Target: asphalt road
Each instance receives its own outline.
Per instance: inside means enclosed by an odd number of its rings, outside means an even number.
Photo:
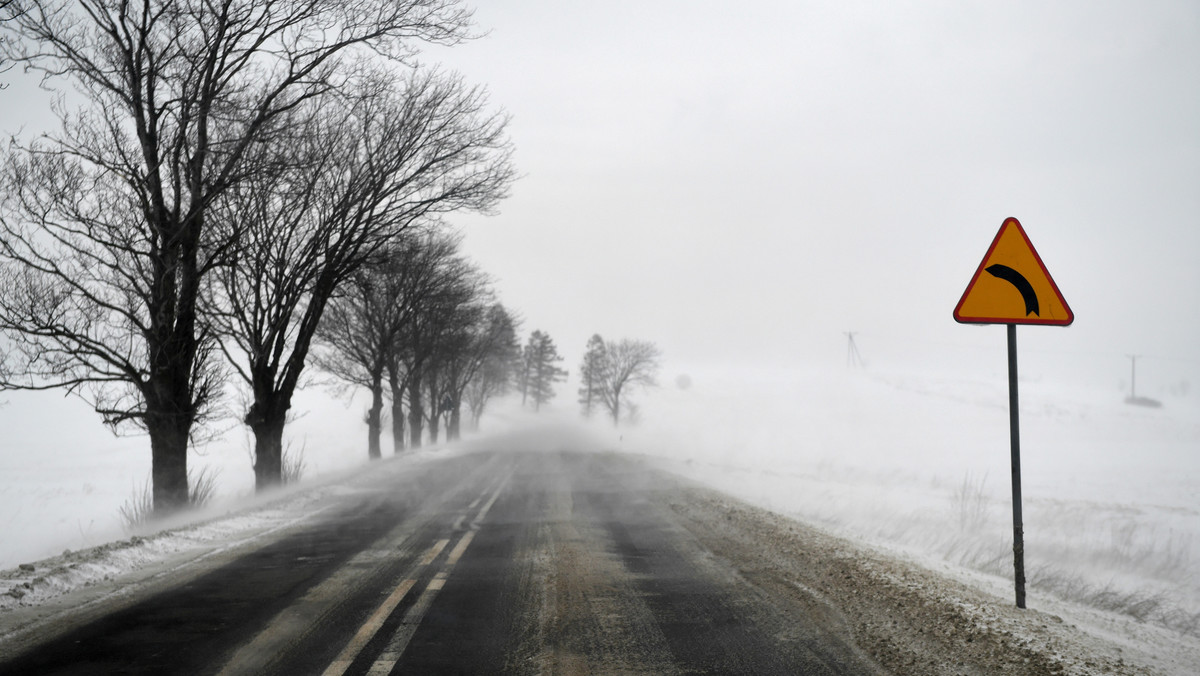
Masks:
[[[20,654],[0,657],[0,674],[587,674],[874,674],[880,671],[851,643],[844,628],[816,604],[755,586],[751,577],[708,549],[681,523],[673,508],[688,495],[646,467],[616,454],[496,452],[450,458],[391,475],[347,495],[323,515],[266,542],[258,543],[187,579],[122,602],[113,612],[92,612]]]

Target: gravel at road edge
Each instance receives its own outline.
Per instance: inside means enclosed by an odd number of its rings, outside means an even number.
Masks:
[[[1127,663],[1119,648],[1090,637],[1056,616],[1035,610],[1020,610],[1010,603],[918,566],[679,479],[686,500],[672,501],[670,507],[696,539],[750,582],[772,594],[785,595],[791,602],[810,605],[813,612],[829,613],[848,627],[858,646],[891,674],[919,676],[998,675],[1029,676],[1090,675],[1137,676],[1161,673],[1147,666]]]

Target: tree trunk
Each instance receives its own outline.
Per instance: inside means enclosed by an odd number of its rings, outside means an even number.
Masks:
[[[368,454],[370,460],[381,459],[381,434],[382,430],[381,419],[381,414],[383,406],[381,375],[373,377],[371,389],[372,399],[366,418],[366,422],[368,426]]]
[[[258,492],[282,485],[282,452],[283,448],[282,439],[286,418],[286,411],[282,414],[270,416],[251,426],[255,439],[255,485]]]
[[[399,396],[400,392],[394,392],[391,406],[392,420],[392,434],[393,438],[394,454],[401,454],[405,449],[405,422],[402,401]]]
[[[154,320],[147,344],[150,360],[149,381],[142,391],[146,407],[144,422],[151,440],[153,515],[159,518],[186,508],[190,505],[187,466],[190,431],[203,397],[194,397],[193,388],[199,348],[196,332],[196,302],[199,292],[199,278],[196,267],[196,242],[190,236],[176,240],[153,261],[154,282],[148,307]],[[172,224],[155,223],[151,226],[170,233]],[[190,225],[199,233],[202,223],[198,216]]]
[[[394,454],[399,455],[405,450],[405,422],[403,406],[403,386],[400,380],[397,367],[393,365],[388,365],[388,379],[391,402],[391,412],[393,447]]]
[[[431,444],[437,444],[439,439],[439,428],[442,415],[441,406],[440,388],[438,386],[438,376],[436,371],[427,379],[429,391],[429,414],[426,419],[429,425],[429,438]]]
[[[534,408],[535,412],[540,412],[540,406],[542,402],[542,393],[541,389],[543,385],[543,367],[540,358],[536,366],[534,376],[533,386]]]
[[[452,407],[447,425],[447,441],[457,441],[461,436],[461,408],[457,400]]]
[[[323,277],[318,282],[295,335],[295,340],[290,357],[285,361],[282,376],[277,381],[275,368],[266,363],[255,361],[250,367],[255,400],[244,422],[252,427],[256,438],[255,466],[256,492],[283,485],[282,458],[282,438],[292,397],[301,376],[317,323],[332,292],[331,283]]]
[[[477,401],[470,402],[469,407],[471,419],[471,431],[478,431],[481,417],[486,404],[486,395],[481,395]]]
[[[282,467],[283,433],[291,400],[268,389],[260,391],[243,421],[251,428],[255,438],[255,461],[254,465],[256,492],[283,485]]]
[[[423,413],[420,378],[415,375],[411,375],[408,384],[409,396],[409,412],[408,417],[409,423],[410,447],[415,449],[420,447],[423,428]]]
[[[153,501],[153,512],[156,517],[166,516],[186,508],[189,503],[189,491],[187,471],[187,456],[190,425],[171,419],[164,420],[164,416],[156,416],[148,415],[146,419],[152,450],[152,466],[151,470]]]
[[[520,383],[521,389],[521,404],[522,408],[526,407],[529,383],[529,369],[527,364],[524,367],[522,378]]]

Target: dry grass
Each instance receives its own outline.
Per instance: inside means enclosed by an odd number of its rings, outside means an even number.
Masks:
[[[132,532],[140,529],[152,521],[154,517],[153,508],[153,488],[149,477],[140,488],[135,488],[133,494],[118,510],[126,532]],[[188,509],[198,509],[208,504],[215,494],[217,473],[206,467],[197,472],[189,468],[188,475],[189,495],[188,493]]]
[[[1069,536],[1056,537],[1052,535],[1026,542],[1028,588],[1091,607],[1128,616],[1140,622],[1156,624],[1185,635],[1200,636],[1200,612],[1183,607],[1168,588],[1194,583],[1191,562],[1191,540],[1186,534],[1154,532],[1133,521],[1109,526],[1109,536],[1087,536],[1088,524],[1072,521],[1075,515],[1064,514],[1063,532],[1076,531]],[[1012,576],[1012,543],[995,528],[988,528],[987,499],[983,491],[984,479],[974,480],[968,475],[950,497],[951,510],[959,528],[957,532],[948,531],[936,539],[936,548],[944,559],[981,572],[1008,577]],[[1118,586],[1112,575],[1123,575],[1129,580]],[[1109,578],[1099,581],[1096,570],[1108,571]],[[1039,515],[1041,521],[1052,517],[1052,513]]]
[[[981,478],[975,479],[969,472],[964,475],[963,481],[951,496],[951,509],[957,516],[958,525],[960,532],[981,532],[987,525],[989,520],[989,506],[985,488],[987,473]]]
[[[297,451],[290,441],[282,452],[281,463],[282,484],[287,485],[299,482],[303,475],[306,466],[305,455],[305,446],[301,445]]]

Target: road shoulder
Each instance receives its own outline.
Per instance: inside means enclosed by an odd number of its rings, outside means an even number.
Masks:
[[[1043,676],[1105,674],[1128,676],[1164,673],[1145,656],[1137,661],[1118,645],[1088,633],[1054,615],[1037,610],[1018,610],[1008,601],[886,553],[829,534],[808,525],[750,505],[674,475],[670,479],[679,498],[669,505],[696,539],[760,589],[795,603],[807,604],[816,612],[832,613],[848,627],[857,645],[872,659],[892,673],[925,675],[990,674],[1020,676]]]

